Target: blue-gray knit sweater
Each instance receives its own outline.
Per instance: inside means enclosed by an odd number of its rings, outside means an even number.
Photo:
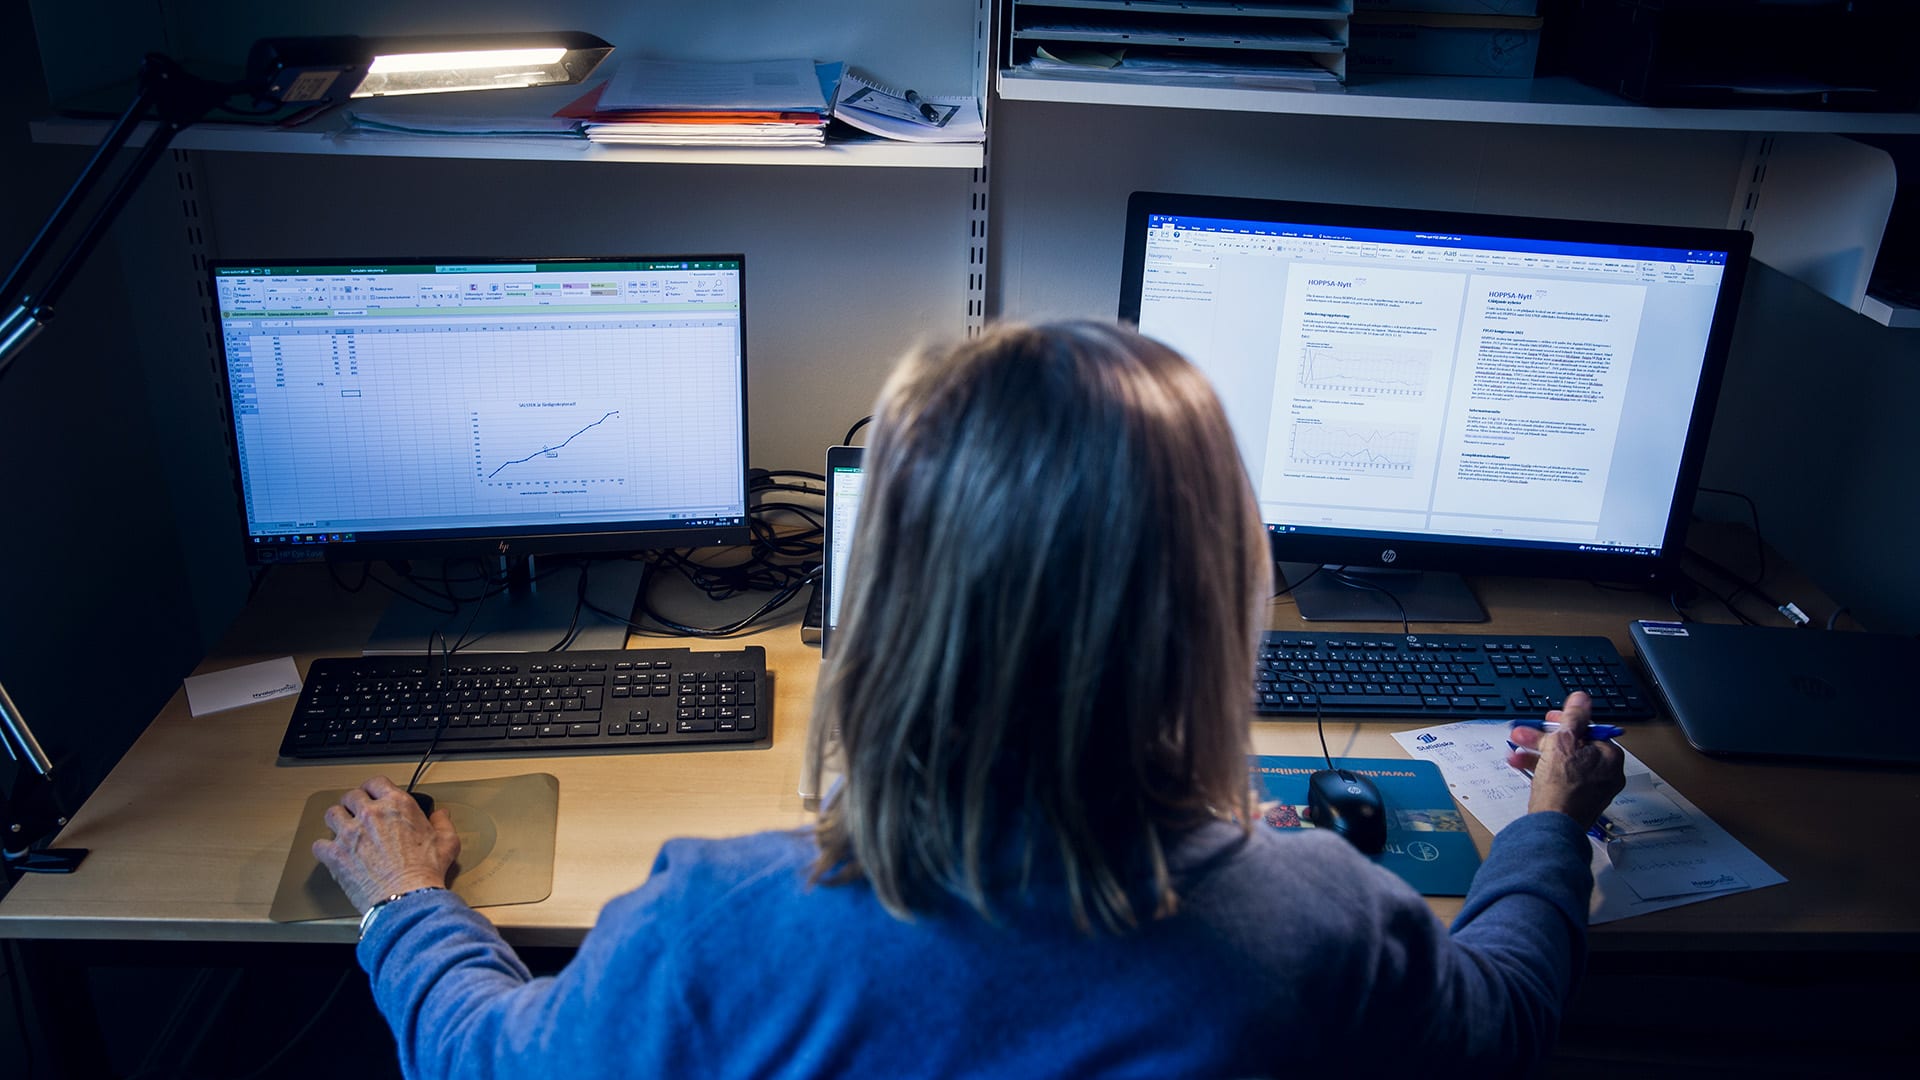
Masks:
[[[409,1077],[1047,1076],[1234,1077],[1282,1075],[1325,1064],[1347,1076],[1523,1073],[1551,1048],[1563,1004],[1585,951],[1589,842],[1571,817],[1539,812],[1500,833],[1450,931],[1413,890],[1330,834],[1209,826],[1188,835],[1174,850],[1181,909],[1126,936],[1076,932],[1057,892],[1006,903],[995,926],[960,906],[907,923],[888,915],[865,885],[810,886],[805,879],[816,848],[808,834],[770,833],[720,841],[680,840],[665,844],[644,886],[609,903],[575,957],[557,977],[534,978],[488,922],[449,893],[422,893],[393,903],[358,948]]]

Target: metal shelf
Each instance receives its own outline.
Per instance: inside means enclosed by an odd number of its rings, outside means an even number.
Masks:
[[[823,147],[724,147],[624,146],[592,143],[586,140],[534,137],[454,136],[418,136],[348,131],[338,127],[283,130],[210,123],[187,128],[174,139],[173,148],[193,150],[484,160],[571,161],[604,163],[766,166],[843,166],[945,169],[979,169],[985,162],[982,144],[921,144],[884,140],[835,142]],[[95,145],[105,135],[107,121],[48,119],[31,124],[32,138],[41,143]],[[131,145],[144,143],[145,131],[135,135]]]
[[[1920,113],[1851,113],[1780,109],[1656,108],[1641,106],[1567,78],[1516,79],[1427,76],[1352,76],[1343,93],[1157,85],[1147,82],[1036,76],[1005,68],[999,72],[998,93],[1007,100],[1410,120],[1663,130],[1860,134],[1920,134]]]
[[[1869,293],[1862,298],[1859,313],[1877,324],[1891,328],[1920,328],[1920,309],[1905,306],[1895,301]]]

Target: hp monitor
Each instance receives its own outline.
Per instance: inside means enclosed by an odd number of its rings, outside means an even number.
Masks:
[[[336,559],[441,559],[623,551],[744,543],[748,540],[742,259],[739,255],[602,258],[407,258],[215,263],[211,266],[248,557],[256,563]]]
[[[1743,232],[1136,192],[1128,206],[1119,316],[1189,357],[1210,377],[1225,403],[1278,560],[1307,565],[1294,574],[1304,618],[1480,621],[1485,614],[1458,574],[1489,573],[1655,583],[1676,572],[1750,246]]]

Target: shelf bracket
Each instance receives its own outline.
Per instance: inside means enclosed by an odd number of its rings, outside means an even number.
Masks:
[[[1753,133],[1748,136],[1745,151],[1737,180],[1726,228],[1734,230],[1751,231],[1768,161],[1773,148],[1774,136],[1769,133]]]

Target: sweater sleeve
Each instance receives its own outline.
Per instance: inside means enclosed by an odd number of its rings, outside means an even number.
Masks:
[[[490,922],[451,893],[427,893],[397,901],[378,918],[358,947],[358,959],[371,978],[375,1002],[393,1031],[404,1076],[411,1078],[481,1078],[547,1075],[557,1062],[567,1062],[570,1076],[624,1075],[634,1062],[673,1060],[677,1027],[660,1010],[671,1007],[670,973],[660,970],[670,936],[662,927],[684,876],[667,874],[668,850],[663,850],[646,885],[610,903],[570,963],[556,976],[535,978]]]
[[[1450,930],[1443,928],[1423,902],[1393,906],[1386,914],[1386,948],[1376,959],[1376,987],[1398,1015],[1393,1024],[1407,1037],[1398,1050],[1406,1055],[1402,1064],[1447,1072],[1454,1068],[1492,1075],[1523,1075],[1537,1067],[1553,1049],[1567,997],[1585,957],[1591,851],[1583,829],[1568,815],[1548,812],[1526,815],[1498,834]]]

